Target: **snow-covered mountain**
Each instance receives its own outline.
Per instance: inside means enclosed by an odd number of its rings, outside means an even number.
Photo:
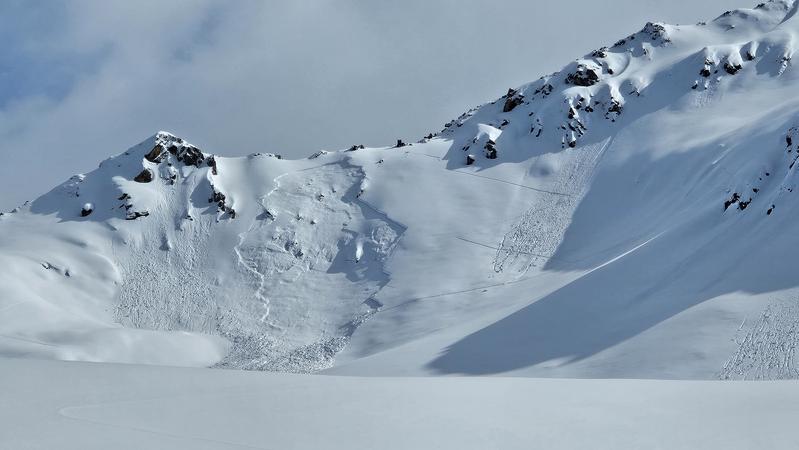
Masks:
[[[382,148],[354,147],[292,161],[268,153],[229,159],[163,131],[0,218],[0,355],[73,360],[141,363],[369,375],[500,374],[543,376],[678,378],[795,378],[799,372],[794,356],[799,338],[799,234],[793,232],[799,216],[796,163],[799,153],[799,74],[792,61],[799,37],[798,1],[774,0],[753,8],[728,12],[711,22],[687,26],[648,23],[641,31],[568,64],[563,70],[511,90],[495,101],[473,109],[417,142]]]

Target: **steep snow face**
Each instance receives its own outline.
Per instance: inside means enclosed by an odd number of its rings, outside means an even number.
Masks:
[[[230,159],[207,154],[182,139],[162,132],[104,163],[94,172],[74,177],[36,201],[0,218],[0,258],[6,268],[0,275],[0,354],[51,358],[178,364],[295,371],[329,370],[349,374],[500,374],[591,377],[786,378],[798,373],[794,362],[797,285],[792,270],[798,262],[799,235],[790,232],[797,218],[795,162],[799,155],[799,78],[792,62],[799,27],[795,2],[771,1],[752,9],[731,11],[706,24],[679,26],[649,23],[639,32],[577,60],[558,72],[523,86],[448,123],[442,132],[413,144],[318,153],[305,160],[289,161],[265,153]]]

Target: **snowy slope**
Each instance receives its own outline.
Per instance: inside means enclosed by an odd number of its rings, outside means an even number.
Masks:
[[[710,23],[687,26],[648,24],[640,31],[571,63],[561,71],[512,90],[494,102],[473,109],[417,143],[387,148],[353,148],[290,161],[268,154],[225,159],[203,151],[163,131],[0,219],[0,355],[75,360],[166,364],[363,375],[504,374],[531,376],[678,378],[797,378],[797,255],[796,161],[799,151],[799,75],[792,62],[799,31],[796,2],[780,0],[726,13]]]

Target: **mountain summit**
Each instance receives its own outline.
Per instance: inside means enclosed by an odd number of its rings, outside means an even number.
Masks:
[[[59,359],[371,375],[502,374],[541,376],[666,378],[795,378],[799,372],[794,356],[799,339],[799,288],[794,271],[799,264],[797,168],[799,149],[799,75],[792,60],[799,37],[796,1],[779,0],[725,13],[711,22],[687,26],[648,23],[642,30],[568,64],[561,71],[512,89],[495,101],[470,110],[417,142],[375,149],[358,146],[291,161],[269,153],[225,158],[163,131],[0,218],[0,355]]]

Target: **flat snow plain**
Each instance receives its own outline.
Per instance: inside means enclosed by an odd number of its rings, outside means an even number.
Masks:
[[[794,426],[799,405],[799,385],[792,382],[736,382],[637,380],[574,380],[488,377],[366,378],[115,364],[3,359],[0,380],[5,390],[0,408],[0,449],[111,449],[435,449],[677,449],[681,448],[766,449],[795,449],[799,440],[799,430]]]

